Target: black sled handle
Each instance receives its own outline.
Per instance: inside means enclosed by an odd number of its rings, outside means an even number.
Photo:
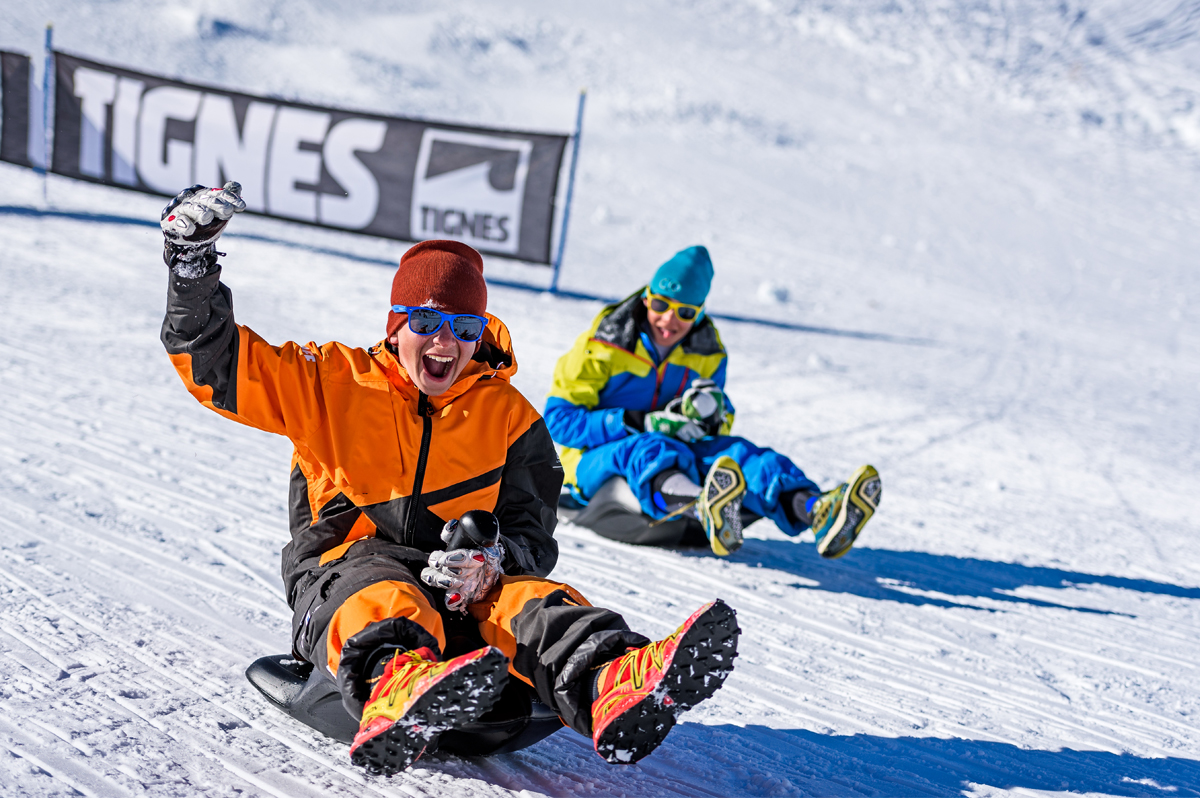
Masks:
[[[499,524],[497,518],[491,512],[480,510],[472,510],[463,514],[452,534],[451,539],[447,546],[447,550],[462,549],[482,549],[495,546],[499,536]]]

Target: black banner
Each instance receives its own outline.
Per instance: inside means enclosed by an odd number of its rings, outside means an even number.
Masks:
[[[3,112],[0,134],[0,160],[6,161],[28,167],[34,166],[29,157],[31,64],[29,57],[23,54],[0,51],[0,94]]]
[[[167,196],[196,183],[217,187],[227,180],[240,181],[249,210],[268,216],[406,241],[440,238],[460,239],[482,252],[549,264],[555,197],[567,136],[459,126],[334,109],[250,95],[171,80],[57,53],[52,173]],[[6,89],[4,142],[8,144],[8,93]]]

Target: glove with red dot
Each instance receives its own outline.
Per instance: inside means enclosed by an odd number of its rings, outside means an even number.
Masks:
[[[489,593],[504,573],[501,564],[505,554],[503,542],[497,541],[494,546],[477,549],[463,548],[446,551],[436,550],[429,555],[428,566],[422,570],[420,577],[427,585],[446,590],[445,602],[448,609],[465,613],[466,606],[482,599]],[[441,537],[444,542],[449,543],[458,521],[452,519],[443,529]]]
[[[196,185],[182,191],[164,208],[160,218],[160,226],[164,235],[164,260],[174,273],[185,278],[197,278],[204,274],[215,260],[215,243],[234,214],[246,209],[246,203],[240,196],[241,184],[230,180],[221,188],[212,188]]]

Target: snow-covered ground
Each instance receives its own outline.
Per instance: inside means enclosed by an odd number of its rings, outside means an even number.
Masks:
[[[1184,797],[1200,795],[1200,270],[1200,6],[1193,0],[975,0],[507,2],[59,2],[10,3],[0,15],[0,48],[34,51],[51,19],[59,48],[88,57],[256,93],[450,121],[567,131],[581,86],[590,96],[563,288],[620,297],[680,247],[707,244],[718,267],[711,310],[795,327],[723,321],[738,433],[786,452],[825,486],[868,460],[884,475],[884,503],[857,548],[833,563],[760,521],[734,557],[626,547],[564,523],[556,574],[649,635],[665,635],[699,603],[720,596],[736,608],[744,631],[737,668],[721,693],[686,716],[657,753],[633,767],[608,767],[568,730],[520,753],[484,759],[427,758],[394,779],[370,778],[350,766],[344,749],[270,708],[241,675],[250,660],[288,649],[289,617],[277,572],[285,525],[289,444],[206,412],[182,388],[157,340],[165,292],[155,198],[50,178],[48,209],[32,173],[0,164],[0,795],[280,796],[1072,795]],[[393,264],[406,245],[240,217],[222,242],[238,317],[270,340],[373,342],[381,337]],[[601,305],[493,284],[489,304],[515,333],[521,390],[541,405],[555,360]],[[547,269],[489,258],[488,274],[509,284],[547,285]]]

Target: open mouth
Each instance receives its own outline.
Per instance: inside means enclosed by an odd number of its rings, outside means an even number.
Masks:
[[[432,378],[436,380],[440,380],[446,378],[450,373],[455,360],[453,356],[434,354],[426,354],[422,356],[422,363],[424,371]]]

